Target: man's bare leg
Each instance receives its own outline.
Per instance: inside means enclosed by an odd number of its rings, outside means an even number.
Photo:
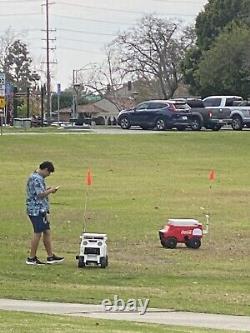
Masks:
[[[43,232],[43,242],[48,255],[48,257],[54,256],[53,255],[52,248],[51,235],[51,231],[48,229]]]
[[[31,241],[31,245],[30,258],[34,258],[36,255],[39,243],[41,237],[41,233],[35,233],[34,232],[33,237]]]

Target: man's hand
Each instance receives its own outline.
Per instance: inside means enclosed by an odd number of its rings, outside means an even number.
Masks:
[[[60,186],[55,186],[57,187],[51,187],[51,193],[54,193],[58,191],[56,190],[58,190]]]
[[[60,186],[55,186],[57,187],[48,187],[47,190],[48,194],[57,192],[57,190],[58,190]]]
[[[56,193],[60,186],[55,186],[57,187],[48,187],[45,192],[41,193],[38,194],[39,199],[40,198],[44,198],[48,196],[52,193]]]

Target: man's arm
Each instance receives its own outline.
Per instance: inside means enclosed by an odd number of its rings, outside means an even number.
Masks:
[[[54,193],[58,190],[59,187],[51,187],[47,189],[43,192],[40,192],[37,196],[42,199],[49,196],[49,194]]]

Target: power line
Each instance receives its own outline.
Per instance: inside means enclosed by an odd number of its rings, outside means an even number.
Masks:
[[[76,48],[72,48],[62,47],[58,46],[58,49],[67,50],[81,52],[92,54],[96,54],[103,55],[103,53],[102,52],[98,52],[97,50],[94,51],[89,49],[87,50]]]
[[[209,0],[196,0],[198,1],[190,0],[151,0],[154,2],[165,2],[166,4],[169,3],[173,3],[177,4],[175,3],[179,4],[177,3],[193,4],[201,4],[201,2],[206,2]]]
[[[24,29],[20,30],[20,32],[25,33],[29,34],[28,33],[38,32],[42,32],[42,30],[41,29],[23,28]]]
[[[141,11],[126,10],[118,9],[103,7],[87,6],[89,5],[74,4],[62,1],[62,2],[57,3],[59,4],[68,5],[66,6],[80,7],[90,9],[100,10],[105,11],[111,11],[124,13],[139,14],[145,14],[145,12]]]
[[[61,30],[60,28],[56,30],[59,31],[72,32],[84,34],[95,35],[110,36],[115,36],[116,38],[117,34],[107,33],[100,33],[92,32],[81,30],[65,29],[62,28]]]
[[[58,2],[58,4],[67,5],[65,6],[80,7],[90,9],[115,12],[123,13],[136,14],[147,14],[147,12],[143,11],[129,10],[123,9],[119,9],[104,7],[98,7],[85,5],[79,4],[73,4],[68,2],[62,1],[60,2]],[[175,3],[196,4],[200,4],[200,1],[187,1],[189,2],[182,0],[180,1],[176,0],[172,0],[168,1],[166,2]],[[164,13],[160,12],[162,13],[155,13],[158,15],[169,15],[169,13]],[[163,1],[164,3],[164,0],[151,0],[154,1]],[[175,15],[177,14],[172,14]]]
[[[51,15],[54,17],[70,19],[77,20],[93,22],[100,23],[110,24],[121,25],[128,25],[131,23],[127,23],[119,21],[120,22],[116,21],[110,21],[94,19],[84,18],[70,16],[60,15]]]
[[[75,39],[67,38],[63,37],[59,37],[58,40],[63,40],[75,42],[85,43],[90,44],[95,44],[95,45],[99,42],[95,40],[94,42],[94,40],[92,41],[83,40]],[[106,42],[100,41],[101,45],[102,44]],[[36,39],[37,41],[37,38]]]
[[[41,32],[41,29],[30,29],[25,28],[17,30],[13,29],[13,32],[25,33],[36,32]],[[5,30],[0,30],[0,33],[4,33],[7,31]]]
[[[9,13],[7,14],[0,14],[1,17],[18,16],[37,16],[37,15],[41,16],[41,13]]]
[[[28,3],[32,2],[34,3],[35,1],[37,2],[41,2],[41,0],[21,0],[20,1],[16,0],[1,0],[0,3],[0,5],[6,3],[14,3],[12,4],[17,3]]]

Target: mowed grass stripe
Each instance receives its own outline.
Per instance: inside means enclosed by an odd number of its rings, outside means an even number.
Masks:
[[[0,202],[1,211],[0,216],[1,296],[6,297],[98,303],[104,298],[113,298],[114,293],[125,298],[150,297],[152,306],[181,310],[241,314],[250,315],[249,283],[250,269],[248,260],[250,235],[249,178],[248,164],[250,155],[249,144],[250,138],[247,132],[236,133],[238,132],[172,133],[148,135],[74,135],[6,136],[0,138],[1,149],[0,160],[1,165],[0,180],[1,191]],[[27,267],[23,262],[28,253],[31,227],[25,213],[25,186],[27,175],[43,160],[52,160],[56,168],[55,174],[47,179],[48,185],[61,185],[60,191],[51,198],[52,223],[55,252],[66,256],[65,265],[58,267]],[[210,211],[211,216],[210,231],[199,250],[193,251],[181,246],[174,250],[163,249],[158,239],[158,231],[170,217],[190,217],[205,221],[200,209],[201,205]],[[79,237],[83,227],[83,212],[86,189],[85,177],[88,166],[93,170],[94,184],[88,190],[88,230],[108,233],[110,266],[107,270],[94,269],[78,270],[74,259],[79,250]],[[211,185],[207,175],[210,169],[216,169],[217,178]],[[41,245],[38,255],[42,258],[47,257]]]

